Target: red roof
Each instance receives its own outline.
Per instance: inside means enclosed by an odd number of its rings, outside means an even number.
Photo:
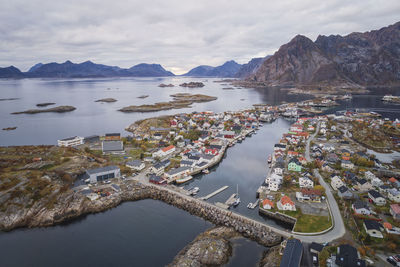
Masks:
[[[274,203],[270,200],[268,199],[264,199],[263,202],[263,207],[267,205],[270,205],[268,206],[274,207]]]
[[[294,202],[290,199],[291,198],[287,196],[283,196],[280,201],[282,205],[288,204],[292,206],[294,206]]]
[[[394,213],[396,214],[400,214],[400,205],[398,204],[391,204],[390,206]]]
[[[398,180],[393,177],[392,176],[389,180],[390,182],[394,183],[398,182],[396,181]]]
[[[176,147],[172,145],[169,146],[161,149],[163,152],[166,152]]]

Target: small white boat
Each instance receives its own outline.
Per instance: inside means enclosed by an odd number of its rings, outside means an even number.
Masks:
[[[241,197],[237,197],[233,203],[232,205],[235,207],[239,205],[241,201],[240,198]]]
[[[191,176],[187,176],[176,180],[177,185],[178,184],[181,184],[189,181],[193,179],[193,177]]]
[[[272,156],[270,154],[268,157],[268,163],[271,163],[272,161]]]
[[[209,170],[208,169],[204,169],[202,172],[205,174],[209,174]]]
[[[189,190],[190,195],[193,195],[191,196],[197,195],[197,194],[199,191],[199,187],[195,187]]]

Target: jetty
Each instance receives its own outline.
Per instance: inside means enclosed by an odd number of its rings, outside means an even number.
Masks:
[[[250,209],[254,209],[258,205],[260,200],[258,199],[253,203],[250,203],[246,206]]]
[[[211,193],[205,196],[200,198],[202,200],[207,200],[223,191],[227,189],[230,186],[224,186]]]

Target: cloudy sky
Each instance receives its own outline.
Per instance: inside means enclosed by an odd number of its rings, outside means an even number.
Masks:
[[[87,60],[108,65],[117,65],[121,67],[130,67],[141,62],[161,64],[167,69],[180,74],[198,65],[219,65],[231,59],[243,64],[253,57],[265,56],[271,54],[297,34],[303,34],[314,40],[320,34],[346,34],[356,31],[366,31],[383,27],[397,22],[400,18],[400,0],[324,0],[259,0],[160,0],[142,1],[77,0],[58,1],[54,0],[0,0],[0,67],[13,65],[24,71],[36,63],[63,62],[69,59],[74,62],[82,62]]]

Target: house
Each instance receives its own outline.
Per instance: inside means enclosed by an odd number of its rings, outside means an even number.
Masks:
[[[373,187],[379,187],[383,185],[384,184],[381,179],[380,179],[376,177],[372,179],[371,184]]]
[[[361,260],[358,252],[356,248],[352,246],[347,244],[342,244],[344,245],[340,245],[337,249],[337,252],[334,263],[338,266],[341,267],[366,267],[366,262],[363,260]]]
[[[322,171],[329,173],[335,172],[334,171],[334,169],[327,163],[323,163],[322,168],[321,166]]]
[[[165,184],[166,182],[167,181],[160,176],[156,175],[154,175],[154,174],[149,177],[149,182],[155,184]]]
[[[348,160],[342,160],[341,163],[341,167],[347,169],[352,169],[354,168],[354,164]]]
[[[63,139],[57,141],[58,145],[58,146],[63,147],[72,147],[80,145],[84,143],[84,139],[83,137],[75,136],[73,137],[71,137]]]
[[[86,174],[87,176],[88,174],[90,183],[95,183],[113,178],[119,178],[120,176],[120,171],[119,167],[115,166],[105,166],[107,167],[98,168],[94,169],[86,170]]]
[[[356,200],[352,205],[352,208],[356,214],[369,215],[371,214],[371,211],[369,207],[368,208],[368,204],[360,200]]]
[[[314,242],[312,242],[309,247],[310,252],[313,253],[318,254],[323,250],[324,246],[324,245]]]
[[[264,209],[270,210],[270,209],[274,208],[274,203],[270,200],[266,198],[266,199],[263,200],[262,204]]]
[[[284,150],[282,151],[286,150],[286,145],[278,143],[279,144],[275,144],[274,147],[274,152],[278,150]]]
[[[143,162],[139,160],[134,160],[132,161],[128,161],[126,164],[126,166],[134,170],[139,171],[140,171],[145,168],[145,166],[144,162]]]
[[[285,250],[284,248],[283,254],[280,265],[280,267],[300,267],[300,265],[303,253],[303,246],[301,242],[297,239],[288,239],[286,243]]]
[[[381,206],[386,204],[386,200],[380,193],[375,190],[370,190],[369,192],[368,190],[368,195],[373,202],[377,205]]]
[[[168,160],[164,160],[164,161],[157,163],[150,168],[150,171],[155,174],[160,175],[163,173],[164,169],[170,165],[170,161]]]
[[[365,179],[359,179],[361,180],[357,180],[357,184],[356,185],[357,189],[361,192],[365,192],[370,190],[372,189],[372,185]]]
[[[339,176],[334,176],[331,180],[331,185],[334,190],[338,190],[338,188],[343,186],[345,185],[342,180],[341,180]]]
[[[108,141],[120,141],[120,133],[109,133],[105,134],[105,140]]]
[[[398,204],[391,204],[390,207],[390,213],[393,217],[396,220],[400,220],[400,205]]]
[[[290,160],[288,164],[288,170],[290,171],[301,172],[302,168],[302,166],[300,162],[299,162],[297,158],[294,158],[290,159]]]
[[[277,207],[279,210],[283,210],[296,211],[296,208],[294,203],[290,198],[290,197],[285,195],[285,196],[282,197],[278,203],[277,201]]]
[[[169,155],[170,155],[176,151],[176,150],[175,146],[171,145],[166,147],[165,147],[161,149],[154,153],[153,154],[152,156],[155,158],[163,158],[168,156]]]
[[[383,238],[382,232],[384,229],[380,223],[374,220],[364,220],[363,224],[364,228],[366,231],[366,233],[372,237],[379,238]]]
[[[92,136],[88,136],[84,138],[84,143],[95,143],[100,141],[100,137],[97,135],[90,135]]]
[[[273,191],[278,191],[281,185],[283,180],[282,176],[279,175],[275,173],[273,173],[268,177],[267,177],[265,181],[268,186],[268,190]]]
[[[353,195],[348,188],[349,187],[343,186],[342,186],[338,188],[338,193],[339,197],[343,198],[344,199],[352,199],[353,197]]]
[[[400,228],[398,227],[394,227],[391,223],[387,222],[384,222],[383,226],[387,233],[390,234],[400,235]]]
[[[302,188],[300,192],[303,199],[303,200],[307,200],[315,202],[320,202],[321,200],[322,192],[318,190],[312,189],[308,189]],[[297,197],[297,193],[296,191],[296,195]]]
[[[306,177],[300,177],[299,180],[299,184],[300,188],[310,188],[314,187],[314,183],[310,178]]]
[[[283,168],[280,167],[276,167],[276,164],[275,167],[273,169],[273,173],[274,173],[278,175],[282,175],[283,173]]]
[[[195,164],[195,162],[187,160],[181,160],[180,165],[182,167],[186,167],[184,166],[189,167],[193,167]]]
[[[366,179],[371,181],[372,180],[375,178],[377,178],[371,171],[367,171],[366,173],[365,171],[365,177]]]
[[[400,187],[400,183],[396,178],[392,177],[388,180],[390,184],[394,187],[398,188]]]
[[[390,200],[397,203],[400,203],[400,191],[394,188],[388,190],[388,195],[387,195],[389,199]]]
[[[165,172],[165,177],[168,179],[178,179],[188,175],[190,173],[191,169],[191,167],[184,166],[186,167],[181,167],[173,169],[166,173]]]
[[[103,154],[124,154],[124,146],[122,141],[103,141],[102,144],[102,150]]]

